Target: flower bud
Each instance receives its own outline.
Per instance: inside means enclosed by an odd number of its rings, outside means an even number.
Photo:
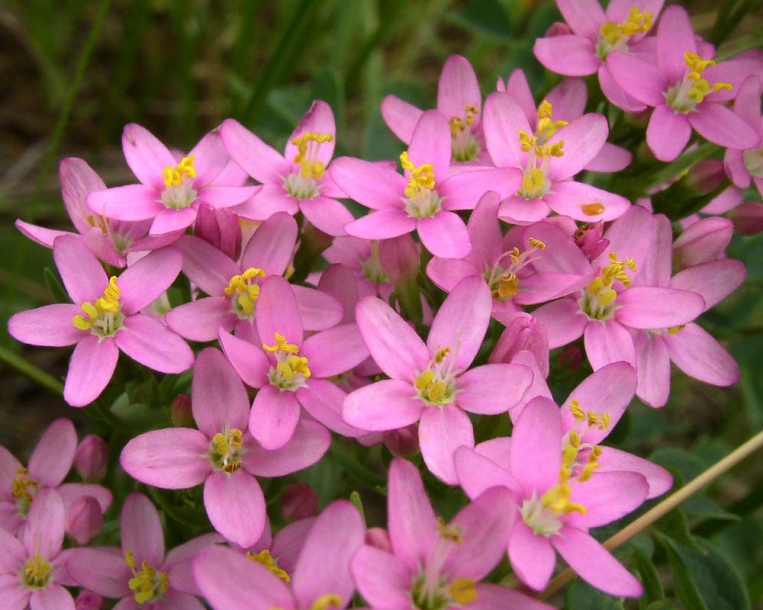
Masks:
[[[94,537],[100,533],[103,523],[103,514],[100,506],[97,500],[93,496],[84,495],[75,499],[70,506],[66,515],[66,533],[80,545],[87,545]]]
[[[584,361],[583,353],[580,347],[576,345],[570,345],[562,350],[557,357],[557,362],[559,366],[568,371],[575,371],[580,368]]]
[[[751,202],[747,202],[740,205],[729,213],[729,217],[733,220],[735,232],[740,235],[754,235],[763,232],[763,204]]]
[[[365,534],[365,544],[378,549],[391,553],[393,552],[391,543],[388,532],[385,529],[377,527],[372,527],[367,530]]]
[[[383,440],[384,443],[393,455],[398,456],[412,455],[419,452],[419,447],[418,430],[416,424],[412,424],[406,427],[386,433]]]
[[[575,234],[575,241],[578,246],[590,261],[596,259],[600,254],[606,250],[610,243],[608,239],[603,238],[603,221],[586,225],[577,230]]]
[[[76,449],[73,463],[76,470],[84,481],[95,483],[99,482],[105,477],[108,459],[108,451],[107,446],[101,437],[94,435],[87,435],[79,444]]]
[[[105,600],[102,596],[90,591],[82,591],[77,597],[75,601],[75,610],[100,610],[103,608]]]
[[[488,360],[490,364],[501,363],[511,363],[515,355],[521,351],[529,351],[534,357],[545,378],[549,373],[549,343],[547,330],[536,318],[529,314],[522,312],[518,312],[511,319],[507,319],[505,328]]]
[[[295,483],[287,487],[282,496],[281,501],[281,510],[282,516],[285,520],[289,521],[302,519],[314,516],[318,513],[319,505],[319,498],[316,491],[307,483]]]
[[[183,393],[177,395],[170,405],[170,417],[174,426],[179,427],[194,427],[194,421],[191,404],[191,399],[189,395]]]
[[[195,235],[206,241],[235,261],[239,258],[242,246],[242,231],[236,214],[227,208],[214,208],[202,202],[197,211],[197,216],[194,227]]]
[[[420,249],[409,233],[395,238],[381,240],[378,244],[378,253],[381,267],[391,282],[396,285],[407,280],[414,278],[418,275],[420,263]]]
[[[564,22],[554,22],[547,30],[544,37],[564,36],[569,35],[575,34],[568,24]]]
[[[683,269],[700,264],[717,260],[724,257],[726,248],[730,242],[733,231],[733,223],[728,219],[717,217],[709,217],[700,220],[687,227],[675,241],[673,245],[674,258],[679,268]]]

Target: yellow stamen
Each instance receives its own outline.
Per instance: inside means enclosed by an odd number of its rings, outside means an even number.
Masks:
[[[542,241],[538,239],[531,237],[529,239],[529,243],[531,247],[536,248],[543,250],[546,248],[546,244]]]
[[[341,608],[344,605],[340,596],[336,594],[324,594],[316,599],[311,606],[311,610],[327,610],[331,605],[337,608]]]
[[[463,534],[459,524],[446,524],[442,517],[437,517],[437,530],[441,538],[451,541],[457,544],[461,544],[463,540]]]
[[[262,344],[264,349],[269,352],[274,353],[279,350],[285,353],[294,354],[298,354],[298,346],[294,344],[289,344],[283,335],[279,333],[275,333],[276,344],[272,345]]]
[[[107,322],[103,328],[104,334],[113,334],[115,331],[113,319],[120,314],[120,290],[116,283],[117,277],[111,276],[102,296],[97,299],[94,304],[86,301],[81,304],[81,309],[85,316],[78,314],[72,317],[72,324],[78,329],[84,331],[88,330],[100,319],[108,318]]]
[[[25,585],[31,589],[39,589],[43,588],[47,585],[51,575],[51,565],[47,560],[42,558],[39,554],[35,554],[33,557],[29,558],[24,567],[22,577]]]
[[[272,556],[269,550],[266,549],[259,552],[260,553],[247,552],[246,557],[266,567],[271,572],[286,583],[290,583],[290,577],[283,569],[278,567],[275,560]]]
[[[163,180],[166,187],[177,186],[181,184],[186,177],[191,179],[197,177],[197,172],[194,166],[194,162],[195,154],[183,158],[176,166],[169,165],[164,167],[162,174]]]
[[[31,501],[36,494],[39,484],[36,480],[32,479],[29,475],[28,469],[21,467],[16,470],[16,476],[12,483],[12,497],[18,500],[22,500]]]
[[[415,198],[421,194],[422,190],[432,190],[435,185],[434,165],[430,164],[425,164],[417,167],[409,160],[407,150],[400,155],[401,164],[404,170],[412,172],[405,190],[405,195],[410,198]]]
[[[453,580],[448,589],[451,597],[456,604],[462,605],[466,605],[477,600],[478,596],[474,579],[468,578],[458,578]]]

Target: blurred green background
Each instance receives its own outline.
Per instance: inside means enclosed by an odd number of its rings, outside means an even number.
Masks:
[[[515,67],[523,67],[538,98],[559,80],[542,69],[532,56],[532,44],[560,15],[549,0],[282,0],[276,1],[150,0],[6,0],[0,6],[0,316],[5,322],[12,313],[51,302],[42,271],[52,265],[51,253],[20,236],[12,225],[16,217],[52,228],[70,228],[57,181],[57,163],[66,156],[84,157],[111,186],[135,181],[123,160],[119,138],[125,124],[136,121],[168,145],[187,150],[225,118],[234,117],[279,149],[314,98],[321,98],[333,106],[338,126],[338,153],[373,159],[396,158],[402,148],[381,120],[379,101],[392,92],[422,107],[433,107],[440,70],[448,55],[460,52],[472,62],[486,94]],[[704,318],[704,325],[727,345],[740,362],[742,381],[731,389],[714,388],[674,375],[671,403],[659,412],[637,404],[618,435],[621,446],[643,454],[658,448],[664,461],[688,476],[708,465],[763,428],[763,265],[763,238],[736,238],[729,253],[749,265],[747,285]],[[763,600],[763,513],[763,459],[759,456],[748,461],[711,488],[707,502],[687,513],[690,524],[704,530],[722,548],[747,582],[753,602]],[[87,418],[9,367],[0,364],[0,442],[23,459],[49,421],[62,415],[74,418],[84,429]],[[62,381],[71,350],[23,347],[9,338],[4,323],[0,327],[0,346],[7,359],[18,355]],[[731,24],[720,54],[761,46],[763,15],[752,10],[743,21]],[[700,32],[711,36],[718,2],[684,2]],[[759,5],[742,0],[729,5]]]

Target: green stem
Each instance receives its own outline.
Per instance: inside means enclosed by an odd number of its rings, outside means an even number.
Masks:
[[[53,377],[13,352],[0,346],[0,361],[28,378],[41,387],[59,396],[63,396],[63,384]]]
[[[684,486],[613,536],[604,543],[604,547],[611,551],[617,548],[648,527],[737,464],[763,446],[763,430]],[[537,596],[542,600],[548,599],[552,595],[560,588],[576,577],[575,571],[568,568],[552,579],[547,588]]]

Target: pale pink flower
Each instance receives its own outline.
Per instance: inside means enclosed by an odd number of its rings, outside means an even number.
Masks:
[[[67,291],[74,303],[49,305],[16,314],[8,322],[9,333],[19,341],[33,345],[52,346],[67,346],[77,344],[72,356],[64,390],[64,399],[72,406],[85,406],[97,398],[109,382],[115,369],[120,350],[143,365],[163,373],[181,373],[193,364],[193,353],[184,341],[160,322],[140,312],[166,291],[178,275],[182,263],[180,253],[170,247],[151,252],[120,275],[108,278],[101,265],[79,236],[68,235],[56,238],[53,250],[56,263]]]

